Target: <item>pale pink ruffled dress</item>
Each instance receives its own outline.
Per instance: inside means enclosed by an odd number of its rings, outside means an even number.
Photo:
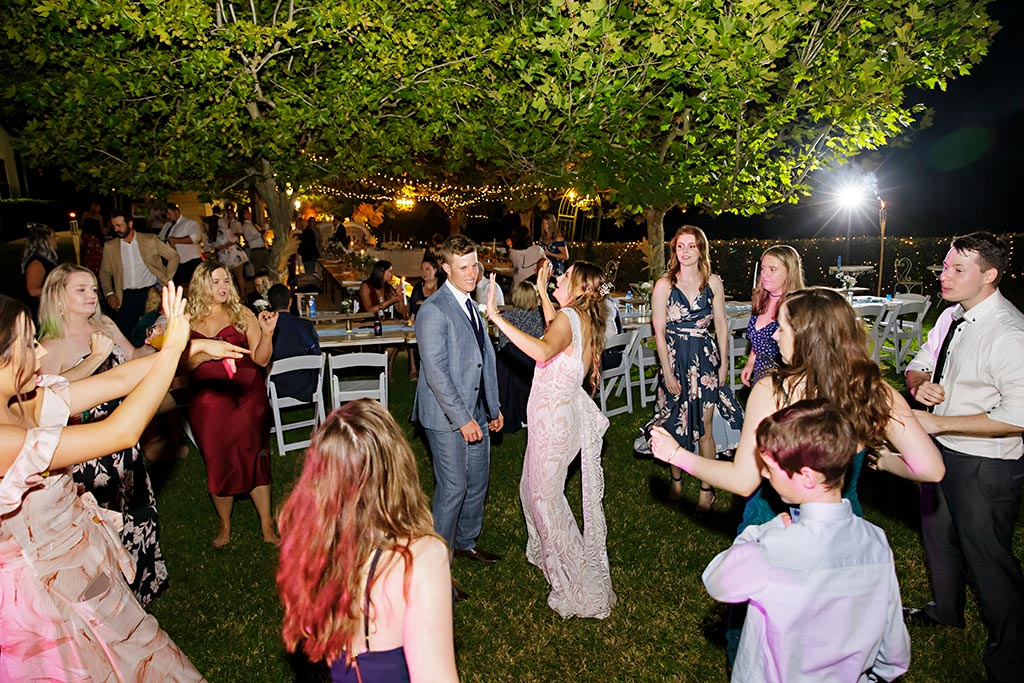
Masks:
[[[77,495],[74,481],[65,469],[45,476],[69,415],[70,393],[67,381],[59,377],[44,377],[39,390],[44,393],[40,427],[29,430],[24,445],[0,483],[0,682],[62,681],[75,682],[154,681],[200,681],[204,679],[153,618],[142,609],[124,578],[133,575],[135,566],[119,540],[120,514],[100,508],[91,494]]]
[[[604,482],[601,461],[602,438],[610,423],[582,387],[584,368],[581,355],[583,345],[580,320],[576,311],[568,307],[561,310],[569,319],[572,332],[572,345],[547,362],[537,364],[527,409],[528,421],[527,446],[520,486],[520,493],[528,534],[526,557],[530,563],[540,568],[551,587],[547,604],[563,617],[607,618],[617,601],[612,585],[606,546],[607,527],[603,507]],[[568,467],[578,453],[581,461],[582,509],[582,533],[564,494]]]

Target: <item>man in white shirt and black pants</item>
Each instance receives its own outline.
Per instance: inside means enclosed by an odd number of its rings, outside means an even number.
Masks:
[[[914,411],[925,430],[934,436],[947,468],[941,484],[921,484],[922,532],[934,601],[923,608],[906,610],[910,624],[963,627],[967,570],[976,582],[982,616],[990,632],[983,659],[990,682],[1024,681],[1024,573],[1011,547],[1024,478],[1024,317],[997,289],[1008,263],[1007,245],[989,233],[978,232],[955,239],[945,258],[940,278],[942,298],[955,305],[944,311],[906,373],[911,394],[930,411]]]
[[[201,246],[202,236],[198,223],[194,220],[183,216],[177,204],[169,203],[166,208],[168,221],[163,227],[159,235],[160,239],[175,248],[179,256],[180,264],[175,275],[175,283],[187,289],[194,271],[201,261]]]

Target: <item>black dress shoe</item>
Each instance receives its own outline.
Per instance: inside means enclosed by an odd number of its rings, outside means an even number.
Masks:
[[[453,577],[452,582],[453,602],[457,603],[468,599],[468,594]]]
[[[477,547],[469,549],[456,549],[453,556],[470,559],[484,563],[493,563],[498,561],[501,557],[483,550]]]
[[[927,628],[940,627],[964,628],[964,624],[949,624],[939,621],[933,617],[923,608],[905,607],[903,610],[903,618],[905,623],[909,626],[929,627]]]

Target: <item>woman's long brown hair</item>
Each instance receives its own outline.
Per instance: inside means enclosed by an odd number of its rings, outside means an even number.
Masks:
[[[683,235],[694,235],[701,256],[698,262],[698,268],[701,278],[700,290],[707,286],[711,273],[711,268],[709,252],[709,245],[706,235],[700,228],[690,225],[684,225],[678,229],[670,244],[670,253],[669,268],[666,275],[672,285],[676,287],[676,279],[681,269],[676,254],[676,245]]]
[[[793,351],[790,363],[785,363],[774,373],[774,391],[777,403],[783,406],[794,387],[802,383],[804,388],[803,399],[829,399],[851,422],[864,447],[877,448],[883,444],[891,410],[891,396],[879,367],[868,354],[867,335],[860,320],[847,300],[834,290],[822,287],[813,287],[789,293],[781,305],[793,331]]]

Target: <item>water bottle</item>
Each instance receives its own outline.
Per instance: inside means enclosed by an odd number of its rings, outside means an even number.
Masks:
[[[631,288],[627,292],[625,304],[625,312],[628,314],[632,312],[632,302],[633,294]]]
[[[377,317],[375,318],[373,328],[374,336],[379,337],[383,336],[383,311],[379,310],[377,313]]]
[[[317,317],[316,300],[316,296],[311,294],[309,298],[308,309],[308,317],[313,318]]]

